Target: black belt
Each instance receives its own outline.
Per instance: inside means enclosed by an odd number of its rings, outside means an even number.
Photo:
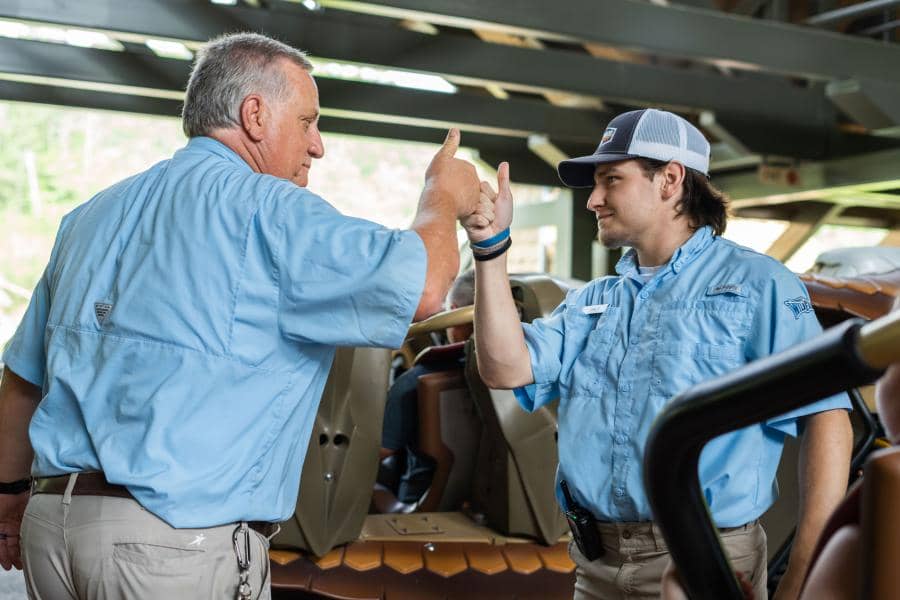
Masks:
[[[71,495],[79,495],[116,497],[136,500],[126,487],[122,485],[109,483],[102,472],[84,472],[78,474]],[[68,486],[70,475],[49,477],[38,477],[33,480],[32,494],[64,494]],[[274,523],[259,521],[249,521],[248,526],[263,535],[268,537],[276,532],[278,525]]]

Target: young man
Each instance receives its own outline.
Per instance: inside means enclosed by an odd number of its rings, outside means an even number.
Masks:
[[[618,276],[602,277],[573,292],[549,317],[524,326],[519,323],[507,282],[505,256],[512,210],[508,165],[500,165],[498,195],[483,181],[479,209],[464,221],[476,259],[476,340],[480,375],[491,388],[516,388],[521,404],[530,411],[559,397],[559,482],[565,482],[575,503],[595,517],[606,553],[591,562],[574,546],[571,554],[577,565],[576,598],[648,598],[660,596],[660,579],[668,560],[665,543],[653,523],[640,475],[643,449],[652,421],[671,398],[691,386],[821,333],[801,282],[779,262],[720,238],[726,223],[725,198],[708,184],[709,144],[693,125],[672,113],[650,109],[624,113],[610,122],[594,155],[563,161],[559,166],[561,181],[572,187],[594,187],[586,206],[597,218],[600,241],[609,248],[630,247],[617,266]],[[703,452],[699,474],[711,510],[736,569],[747,572],[759,598],[766,598],[766,540],[757,519],[776,499],[774,481],[784,436],[803,432],[800,521],[790,567],[777,597],[795,599],[813,546],[824,520],[845,491],[852,437],[847,414],[849,403],[842,395],[763,424],[716,439]]]
[[[418,210],[410,231],[390,230],[370,222],[345,216],[305,188],[313,160],[323,157],[317,88],[304,53],[257,34],[233,34],[214,40],[199,53],[187,89],[182,122],[190,143],[171,158],[102,192],[64,218],[47,267],[20,326],[3,356],[6,365],[0,390],[0,567],[23,566],[31,598],[250,598],[269,597],[267,538],[295,509],[305,451],[336,346],[400,346],[411,320],[436,312],[459,267],[454,221],[472,212],[478,200],[478,180],[473,166],[454,157],[460,134],[453,129],[428,168]],[[29,474],[34,477],[33,494],[28,500]]]

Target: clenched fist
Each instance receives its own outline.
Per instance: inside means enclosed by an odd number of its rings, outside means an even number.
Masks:
[[[460,217],[460,222],[467,232],[470,242],[478,242],[492,237],[510,226],[513,214],[513,199],[509,184],[509,163],[504,162],[499,165],[497,177],[498,189],[496,193],[487,181],[481,182],[478,202],[474,212],[466,216]]]

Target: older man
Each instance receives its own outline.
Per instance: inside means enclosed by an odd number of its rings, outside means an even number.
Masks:
[[[522,326],[517,318],[507,282],[505,259],[512,213],[507,166],[500,166],[499,197],[486,183],[479,210],[464,220],[476,261],[476,340],[480,373],[491,387],[515,388],[523,406],[530,411],[559,397],[559,499],[565,509],[586,515],[581,546],[570,550],[577,565],[576,598],[659,598],[661,576],[669,558],[665,542],[654,525],[640,475],[643,450],[652,421],[672,397],[693,385],[817,335],[821,331],[802,283],[779,262],[721,238],[726,222],[725,198],[708,182],[709,145],[699,130],[676,114],[650,109],[621,114],[609,123],[594,154],[560,163],[559,176],[568,186],[593,188],[586,207],[596,215],[601,243],[610,248],[631,247],[616,267],[618,275],[598,279],[571,293],[550,317]],[[818,533],[846,487],[851,441],[847,397],[839,396],[712,441],[701,456],[700,478],[712,515],[737,569],[746,572],[758,599],[766,598],[766,537],[757,520],[776,498],[774,479],[785,436],[803,432],[800,521],[790,565],[777,597],[796,599]]]
[[[22,323],[3,356],[5,366],[0,400],[0,565],[24,566],[28,588],[33,598],[268,597],[267,534],[294,511],[303,459],[317,407],[336,346],[399,346],[411,319],[435,313],[458,269],[454,220],[472,212],[479,196],[474,167],[453,157],[460,137],[453,129],[429,166],[417,214],[409,231],[390,230],[370,222],[345,216],[305,188],[312,161],[323,156],[317,88],[304,53],[261,35],[236,34],[213,40],[199,54],[187,88],[182,122],[190,142],[170,159],[103,191],[63,219],[49,262]]]

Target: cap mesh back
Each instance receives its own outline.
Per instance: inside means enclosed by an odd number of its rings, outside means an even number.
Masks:
[[[696,129],[692,127],[686,128],[687,137],[687,141],[686,145],[687,149],[701,155],[707,155],[709,146],[708,143],[701,133]]]
[[[709,145],[703,135],[692,124],[672,113],[651,109],[646,109],[636,127],[628,150],[629,154],[665,161],[677,161],[688,167],[707,174],[709,162]]]
[[[676,149],[681,147],[678,124],[674,114],[652,110],[645,113],[637,126],[633,137],[633,141],[671,146]]]

